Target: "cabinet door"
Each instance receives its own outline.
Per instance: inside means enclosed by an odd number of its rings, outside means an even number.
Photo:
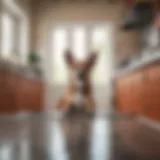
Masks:
[[[25,84],[24,78],[20,76],[19,75],[18,80],[19,86],[17,86],[17,94],[16,99],[17,103],[16,104],[17,106],[16,107],[18,112],[22,112],[26,111],[26,107],[27,109],[26,105],[28,105],[26,103],[28,100],[28,98],[25,91],[26,91],[26,87],[27,87]]]
[[[117,105],[118,110],[119,110],[124,113],[129,114],[138,114],[142,113],[143,107],[143,103],[142,98],[143,100],[143,95],[142,93],[144,85],[142,80],[143,72],[144,71],[138,71],[133,73],[132,73],[118,79],[117,82]]]
[[[30,99],[30,105],[28,106],[30,110],[30,111],[34,112],[38,111],[40,107],[39,102],[40,104],[40,100],[39,95],[40,95],[39,88],[40,87],[37,81],[35,80],[31,81],[33,80],[31,80],[27,82],[31,83],[30,84],[28,92],[29,90],[30,94],[30,97],[29,95]]]
[[[127,94],[127,90],[126,77],[121,77],[117,79],[116,84],[116,103],[118,111],[122,112],[124,112],[122,113],[127,112],[126,105],[127,107],[127,103],[126,99],[127,100],[126,98]]]
[[[156,65],[151,66],[147,68],[146,67],[146,72],[148,77],[147,82],[144,93],[145,99],[144,104],[145,108],[144,111],[144,115],[151,119],[160,121],[160,65],[158,64],[154,64]]]
[[[124,98],[123,96],[124,102],[124,104],[123,109],[124,113],[132,114],[133,113],[133,109],[131,108],[132,98],[132,92],[131,94],[132,86],[132,77],[133,76],[129,75],[127,76],[126,76],[123,82],[124,84],[124,92],[123,90],[124,94]]]
[[[30,111],[30,106],[32,106],[32,100],[33,96],[32,87],[30,83],[30,80],[27,79],[23,77],[20,77],[19,79],[21,86],[18,90],[17,103],[18,101],[17,106],[19,112]]]
[[[1,71],[0,74],[0,113],[3,113],[5,108],[4,106],[5,104],[5,92],[4,94],[5,86],[5,81],[6,73],[3,71]]]
[[[115,86],[115,92],[116,104],[116,108],[118,111],[122,111],[123,109],[123,91],[124,85],[123,87],[123,82],[122,78],[117,77],[119,78],[116,79]]]
[[[36,82],[35,95],[35,100],[36,98],[35,105],[35,111],[39,111],[38,112],[43,110],[43,97],[44,99],[43,95],[44,93],[43,86],[42,82]]]
[[[14,76],[10,74],[6,74],[5,80],[4,91],[4,112],[7,113],[15,113],[16,111],[16,88],[15,84],[17,80],[16,76]]]
[[[141,114],[143,110],[143,90],[144,86],[143,77],[144,72],[145,71],[141,70],[139,71],[138,71],[134,73],[130,76],[130,86],[131,84],[130,89],[131,87],[130,92],[130,102],[129,106],[131,109],[131,113],[135,114],[138,115],[136,114]]]
[[[21,78],[21,87],[19,91],[18,98],[18,105],[19,111],[25,111],[36,112],[41,111],[42,107],[43,97],[42,83],[37,80],[27,79]]]
[[[130,95],[131,93],[131,81],[130,76],[126,75],[126,76],[121,77],[118,79],[117,80],[117,86],[116,88],[117,92],[116,90],[117,96],[116,96],[117,98],[117,107],[120,112],[125,113],[130,113],[132,112],[130,107],[131,99]]]

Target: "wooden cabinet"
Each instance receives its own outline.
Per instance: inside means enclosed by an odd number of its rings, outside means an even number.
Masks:
[[[131,88],[130,83],[130,77],[122,77],[124,78],[120,78],[120,80],[116,83],[118,83],[117,87],[119,88],[117,88],[118,96],[117,103],[119,104],[118,106],[120,110],[121,111],[125,113],[130,113],[132,112],[129,106],[130,104],[131,99],[129,95],[130,95]],[[123,96],[125,98],[122,98],[122,94]]]
[[[7,110],[7,113],[9,113],[13,112],[15,105],[16,101],[15,103],[14,92],[15,92],[14,85],[15,77],[11,77],[11,79],[9,76],[6,72],[1,72],[0,75],[0,111],[1,113],[5,113]],[[10,78],[10,79],[9,81],[8,78]]]
[[[139,70],[132,73],[121,76],[116,79],[116,104],[117,110],[118,110],[123,113],[130,114],[136,114],[146,116],[155,120],[156,120],[160,121],[160,64],[156,62],[156,64],[151,65]]]
[[[129,75],[125,75],[124,77],[120,77],[117,81],[116,85],[117,91],[116,96],[117,106],[119,109],[121,111],[125,113],[134,114],[140,114],[138,113],[142,112],[141,107],[142,92],[141,88],[142,88],[144,84],[142,82],[142,74],[141,72],[137,72]]]
[[[43,87],[43,83],[39,80],[27,78],[20,76],[12,74],[5,72],[0,72],[0,113],[13,113],[26,111],[37,112],[43,110],[43,96],[44,92]]]
[[[128,104],[130,107],[133,114],[140,114],[142,111],[142,107],[141,109],[142,103],[142,101],[141,101],[143,98],[142,92],[143,90],[142,88],[144,87],[143,78],[143,72],[141,71],[139,72],[138,72],[134,74],[130,77],[130,94],[127,96],[129,96],[131,100],[129,104]]]
[[[4,90],[5,92],[5,86],[4,88],[5,80],[5,72],[0,72],[0,103],[2,113],[4,109],[5,100],[4,102],[5,95]]]
[[[144,89],[143,96],[144,94],[144,106],[143,104],[144,110],[144,115],[153,119],[160,121],[160,65],[154,65],[151,67],[146,68],[146,86]]]
[[[28,79],[21,78],[20,80],[21,84],[21,88],[18,90],[17,97],[17,104],[18,110],[29,111],[37,112],[42,110],[43,109],[42,105],[43,107],[43,94],[44,92],[42,83],[40,81]]]

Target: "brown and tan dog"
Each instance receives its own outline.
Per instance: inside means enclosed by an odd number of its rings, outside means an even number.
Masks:
[[[78,61],[74,59],[71,52],[70,51],[66,51],[65,54],[65,58],[69,71],[69,85],[68,85],[66,94],[62,97],[58,103],[57,107],[61,110],[66,112],[70,110],[72,106],[78,109],[79,108],[83,108],[88,112],[94,112],[95,108],[95,104],[92,93],[90,78],[91,69],[95,63],[97,55],[94,53],[90,54],[89,58],[84,61]]]

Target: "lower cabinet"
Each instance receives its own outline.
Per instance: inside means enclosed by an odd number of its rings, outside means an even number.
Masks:
[[[23,79],[23,78],[19,81],[21,81],[21,87],[18,91],[17,96],[17,104],[18,110],[23,111],[21,110],[27,111],[38,112],[42,110],[43,108],[43,95],[44,91],[43,90],[43,86],[41,82],[39,81],[27,79]]]
[[[43,97],[44,91],[43,82],[42,82],[39,80],[27,78],[20,76],[3,72],[0,72],[0,113],[4,113],[6,114],[10,113],[14,113],[26,111],[33,112],[39,112],[43,110]]]
[[[143,106],[144,110],[143,115],[151,118],[155,120],[160,121],[160,65],[154,65],[154,66],[147,68],[146,71],[147,76],[146,79],[146,85],[144,89],[143,96],[144,94],[144,104]]]
[[[160,121],[160,64],[156,63],[139,70],[135,71],[132,73],[123,75],[123,76],[118,77],[115,81],[115,87],[116,93],[115,91],[116,102],[116,106],[117,110],[123,113],[127,114],[131,114],[147,116],[149,118]]]
[[[142,112],[142,107],[141,109],[142,104],[142,100],[141,102],[142,96],[142,92],[141,88],[143,84],[142,81],[142,76],[141,72],[138,72],[138,73],[127,75],[123,77],[118,78],[116,84],[116,102],[118,110],[124,112],[124,113],[133,114],[138,114]]]

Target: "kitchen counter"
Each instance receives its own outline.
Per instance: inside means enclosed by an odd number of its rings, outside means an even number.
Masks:
[[[25,65],[14,63],[9,62],[4,60],[0,60],[0,71],[4,71],[10,74],[12,74],[24,77],[24,78],[28,78],[33,79],[42,80],[42,71],[41,73],[40,69],[36,68],[33,68],[27,65]]]
[[[160,51],[158,52],[156,52],[152,54],[147,55],[142,58],[137,60],[133,60],[130,64],[122,69],[118,69],[115,74],[115,78],[116,77],[129,73],[136,71],[136,70],[144,67],[157,62],[160,61]]]
[[[42,79],[41,73],[39,73],[39,71],[33,69],[28,66],[25,66],[21,64],[7,62],[5,61],[0,61],[0,114],[11,114],[23,112],[39,112],[43,111],[44,97],[44,83]]]
[[[121,70],[118,71],[116,76],[114,80],[115,88],[115,102],[116,110],[122,113],[126,114],[130,114],[139,115],[145,117],[154,121],[160,122],[160,97],[159,99],[160,91],[160,53],[156,53],[149,56],[146,56],[143,60],[139,61],[134,61],[134,63],[130,64],[130,66],[125,69]]]

